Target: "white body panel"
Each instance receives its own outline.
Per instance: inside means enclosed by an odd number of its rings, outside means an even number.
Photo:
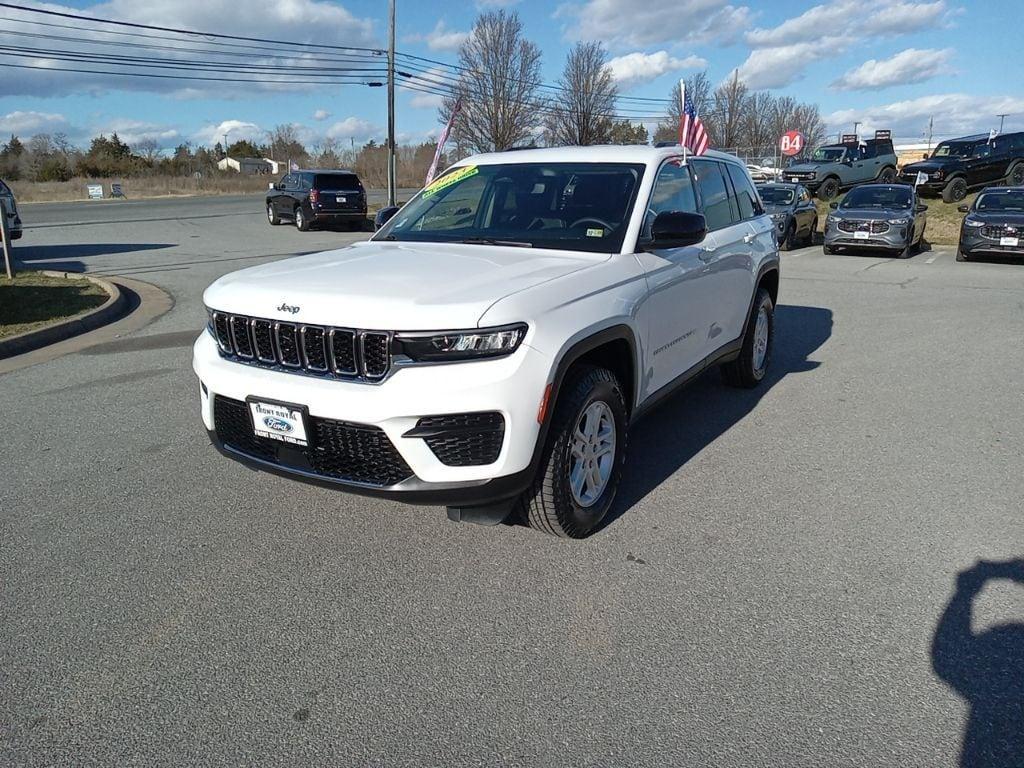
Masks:
[[[194,346],[194,370],[209,392],[202,395],[202,416],[207,429],[213,430],[212,393],[240,400],[252,397],[307,406],[312,416],[377,426],[383,429],[419,480],[429,483],[463,483],[513,474],[529,468],[540,431],[537,415],[547,385],[554,381],[558,364],[574,345],[607,328],[625,327],[635,348],[633,409],[742,334],[759,271],[765,260],[777,260],[771,219],[765,215],[709,234],[701,245],[649,253],[636,248],[654,178],[662,162],[678,155],[678,150],[641,147],[598,147],[538,150],[478,156],[463,164],[530,162],[637,162],[646,166],[620,253],[606,254],[470,244],[370,241],[330,252],[293,258],[236,272],[213,283],[204,295],[205,304],[213,310],[293,323],[388,331],[441,331],[528,324],[526,336],[515,353],[498,359],[427,365],[397,365],[383,382],[348,381],[261,368],[222,357],[213,336],[205,331]],[[420,438],[402,437],[423,416],[474,412],[499,411],[507,423],[498,461],[484,466],[445,466]],[[726,159],[713,151],[704,157]]]

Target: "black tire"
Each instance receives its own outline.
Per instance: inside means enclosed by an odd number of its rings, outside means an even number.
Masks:
[[[840,191],[840,184],[838,178],[834,177],[827,177],[822,183],[817,190],[816,195],[820,200],[829,201],[836,197]]]
[[[780,250],[787,251],[793,250],[796,245],[796,223],[791,221],[787,227],[785,232],[780,241]]]
[[[1024,162],[1017,162],[1009,171],[1005,179],[1007,186],[1024,186]]]
[[[279,225],[281,221],[276,212],[276,211],[271,203],[267,203],[266,210],[267,208],[267,215],[268,221],[270,225],[275,226]]]
[[[296,228],[300,231],[305,232],[310,229],[310,221],[300,205],[295,208],[294,213],[294,220]]]
[[[732,387],[753,388],[760,384],[766,373],[770,363],[774,337],[774,306],[768,291],[763,288],[759,288],[749,317],[740,352],[737,359],[721,366],[723,380]],[[757,321],[762,309],[766,312],[767,335],[763,357],[760,367],[755,366],[755,342]]]
[[[958,248],[956,254],[956,258],[955,256],[957,262],[965,262],[969,261],[969,257],[965,254]]]
[[[818,219],[816,216],[812,221],[811,226],[804,242],[805,247],[813,246],[818,226]]]
[[[902,259],[906,259],[910,258],[913,254],[913,245],[911,242],[907,242],[905,246],[901,249],[895,252],[896,258]]]
[[[891,183],[895,181],[897,176],[897,172],[895,168],[888,166],[882,169],[878,177],[878,182],[883,183]]]
[[[962,200],[966,197],[968,188],[966,180],[962,177],[953,177],[946,185],[941,194],[943,202],[949,203],[958,202]]]
[[[521,498],[523,515],[530,527],[548,534],[568,538],[583,538],[593,532],[605,517],[613,501],[624,464],[627,438],[627,411],[620,384],[614,374],[607,369],[580,364],[569,371],[556,404],[538,471],[532,486]],[[610,474],[603,489],[595,500],[587,506],[580,505],[574,496],[570,483],[573,438],[578,424],[587,408],[602,401],[611,412],[615,426],[615,442]]]
[[[823,253],[826,255],[833,255],[837,253],[837,251],[835,247],[827,245],[823,245]]]

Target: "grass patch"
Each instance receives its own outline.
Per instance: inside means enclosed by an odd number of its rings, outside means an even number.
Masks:
[[[957,210],[959,205],[968,205],[972,204],[978,193],[970,193],[961,203],[945,203],[939,198],[922,198],[921,201],[928,206],[925,239],[928,243],[935,245],[949,245],[956,246],[959,241],[959,234],[961,223],[965,215]],[[815,197],[814,201],[818,211],[819,219],[819,231],[824,232],[825,218],[830,211],[829,204]],[[840,196],[834,201],[841,201],[844,196]]]
[[[17,274],[13,281],[0,276],[0,338],[38,329],[55,322],[73,317],[106,303],[109,296],[101,287],[88,280],[52,277],[32,272]]]

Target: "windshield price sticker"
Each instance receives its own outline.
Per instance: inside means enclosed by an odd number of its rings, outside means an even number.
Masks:
[[[586,231],[586,237],[604,237],[604,230],[601,228],[588,228]]]
[[[442,190],[459,183],[477,174],[479,170],[477,166],[467,166],[456,170],[438,179],[425,188],[423,193],[423,197],[428,197]]]

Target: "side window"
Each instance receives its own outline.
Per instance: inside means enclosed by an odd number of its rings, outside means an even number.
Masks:
[[[752,218],[761,212],[758,197],[752,186],[746,173],[737,166],[730,164],[725,164],[732,183],[736,196],[740,220],[746,220]]]
[[[290,174],[286,174],[281,181],[281,185],[283,189],[288,190],[294,188],[294,177]]]
[[[860,147],[860,153],[861,159],[871,159],[877,157],[878,151],[878,145],[872,142]]]
[[[1011,136],[1010,141],[1010,150],[1012,154],[1017,155],[1024,154],[1024,133],[1019,133]]]
[[[712,231],[730,226],[734,223],[732,204],[727,183],[720,168],[720,164],[715,161],[691,161],[696,177],[704,214],[708,230]]]
[[[649,235],[651,225],[656,215],[664,212],[679,211],[696,213],[698,209],[692,180],[688,168],[675,161],[669,161],[663,165],[653,186],[643,227],[643,235]]]

